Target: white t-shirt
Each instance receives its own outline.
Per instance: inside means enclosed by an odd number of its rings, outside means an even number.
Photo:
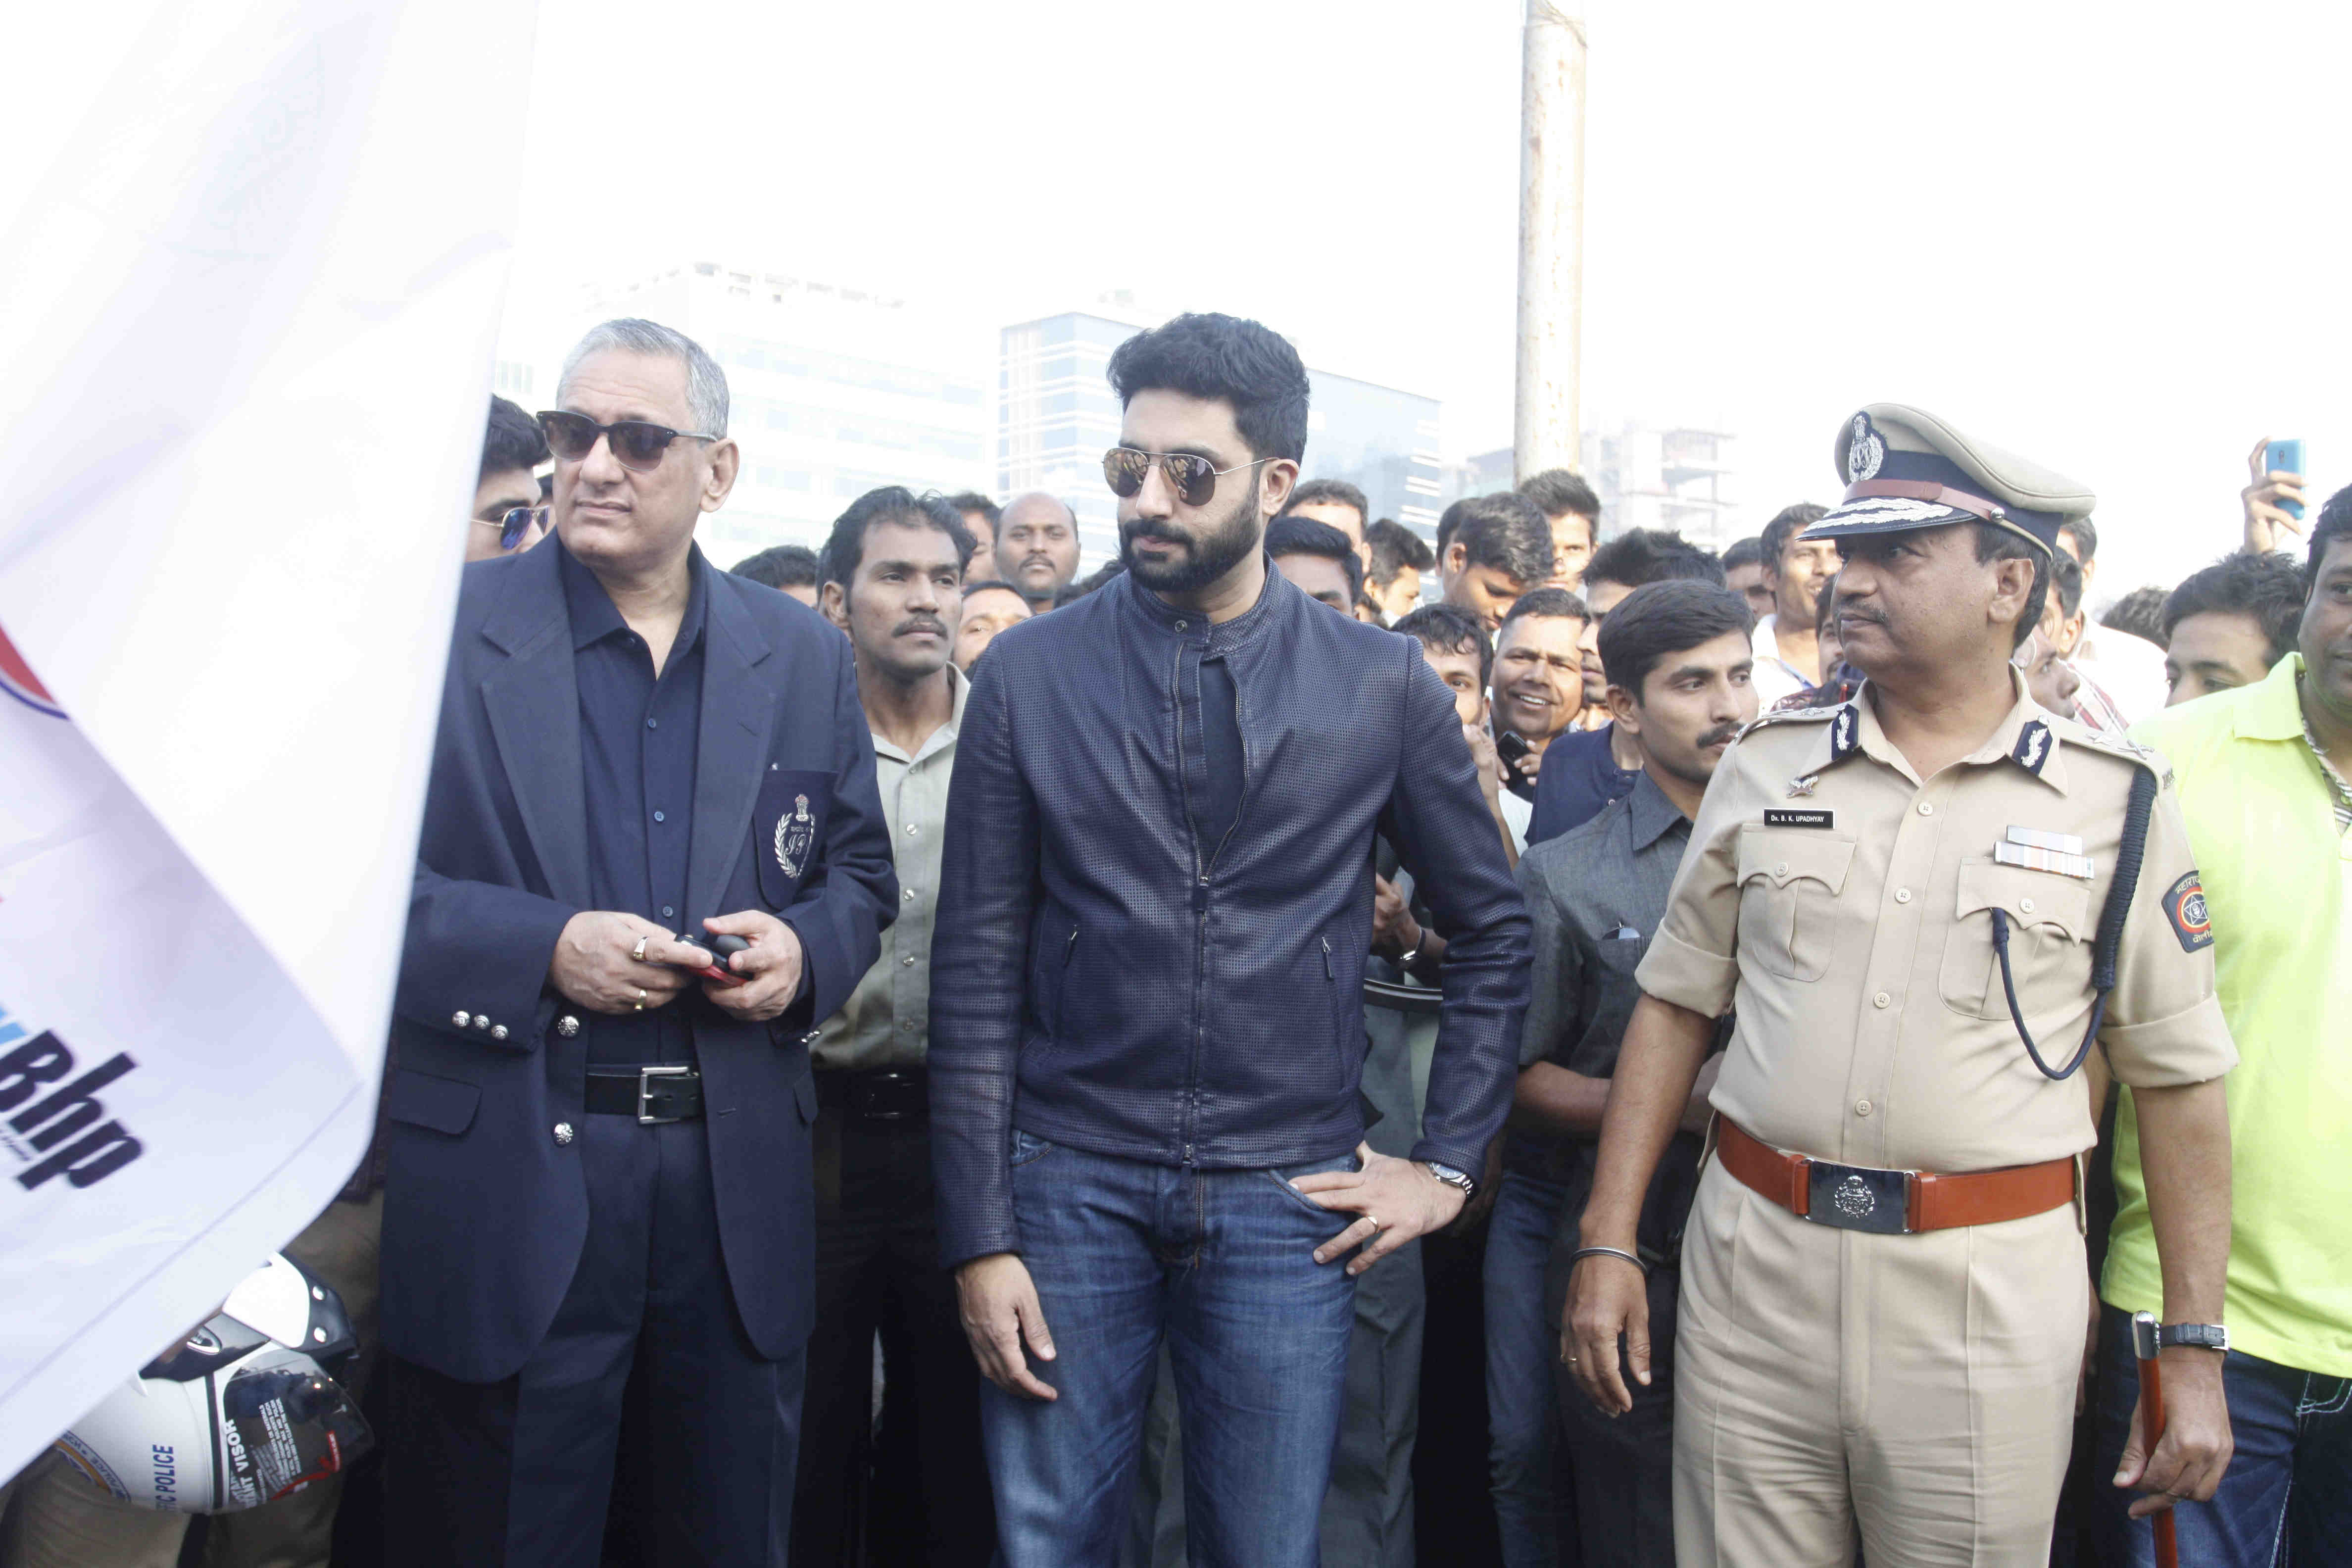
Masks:
[[[1757,694],[1759,711],[1768,711],[1783,699],[1818,685],[1815,671],[1801,671],[1780,657],[1775,631],[1777,615],[1767,615],[1757,622],[1752,641],[1754,663],[1751,683]]]
[[[2169,694],[2163,650],[2149,640],[2110,627],[2086,622],[2084,632],[2073,653],[2071,662],[2106,693],[2126,726],[2156,713],[2166,706]]]

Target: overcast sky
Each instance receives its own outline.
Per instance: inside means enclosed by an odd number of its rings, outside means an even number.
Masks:
[[[2040,4],[1677,4],[1591,0],[1584,397],[1588,420],[1626,416],[1732,430],[1733,493],[1751,528],[1793,499],[1833,500],[1831,437],[1861,403],[1906,400],[2083,481],[2101,495],[2102,599],[2140,580],[2170,582],[2233,542],[2245,452],[2258,436],[2305,437],[2320,492],[2352,479],[2352,393],[2346,389],[2340,200],[2347,152],[2339,67],[2352,53],[2352,6],[2269,5],[2201,10]],[[1003,321],[1068,308],[1120,287],[1156,305],[1249,313],[1295,338],[1316,364],[1440,396],[1454,456],[1508,442],[1513,363],[1521,4],[1517,0],[1219,0],[823,5],[738,0],[543,0],[531,94],[517,288],[560,289],[701,257],[886,289]]]

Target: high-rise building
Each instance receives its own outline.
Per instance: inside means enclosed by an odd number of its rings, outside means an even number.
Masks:
[[[726,507],[702,520],[697,538],[721,568],[761,549],[785,542],[821,546],[833,521],[854,497],[887,483],[950,492],[989,488],[987,332],[866,291],[705,261],[674,267],[656,276],[592,289],[578,310],[509,331],[495,376],[496,390],[532,409],[551,404],[562,356],[590,325],[620,316],[644,317],[677,329],[700,343],[726,371],[730,395],[730,430],[743,454],[739,481]]]
[[[1149,323],[1080,310],[1003,328],[1000,342],[997,488],[1001,499],[1034,489],[1064,499],[1078,518],[1084,567],[1117,553],[1116,501],[1101,478],[1101,454],[1118,442],[1121,410],[1105,375],[1110,352]],[[1433,527],[1442,483],[1440,403],[1435,399],[1309,367],[1310,413],[1303,477],[1344,479],[1364,489],[1376,517],[1388,516],[1427,529]]]
[[[1601,535],[1609,539],[1634,528],[1667,529],[1718,552],[1738,538],[1737,504],[1722,493],[1731,470],[1727,447],[1736,438],[1727,433],[1687,427],[1659,428],[1638,421],[1622,421],[1608,426],[1589,427],[1581,434],[1580,471],[1601,502]],[[1482,495],[1512,486],[1514,453],[1507,447],[1472,457],[1454,469],[1451,495]]]

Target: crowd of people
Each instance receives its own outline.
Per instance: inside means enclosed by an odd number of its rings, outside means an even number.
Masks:
[[[1255,321],[1183,315],[1115,351],[1119,553],[1086,577],[1067,500],[873,489],[845,510],[820,550],[782,543],[720,571],[693,543],[739,471],[723,373],[694,342],[651,321],[606,322],[571,353],[550,411],[491,404],[373,1148],[336,1202],[285,1253],[348,1309],[362,1352],[338,1373],[375,1428],[376,1453],[275,1502],[199,1520],[129,1506],[63,1446],[0,1491],[0,1568],[278,1564],[2149,1564],[2159,1510],[2195,1564],[2352,1563],[2352,1176],[2338,1152],[2352,1026],[2352,489],[2307,517],[2301,479],[2254,448],[2236,547],[2176,585],[2103,596],[2090,491],[1914,407],[1870,404],[1838,430],[1834,504],[1795,503],[1723,552],[1660,529],[1605,532],[1600,498],[1566,469],[1451,504],[1427,541],[1342,480],[1306,476],[1308,382],[1290,345]],[[2152,1434],[2140,1411],[2135,1315],[2153,1315],[2169,1419]]]

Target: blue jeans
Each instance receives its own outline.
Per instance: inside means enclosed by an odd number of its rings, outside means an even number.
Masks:
[[[1282,1170],[1199,1171],[1097,1154],[1016,1132],[1012,1154],[1013,1199],[1023,1260],[1034,1281],[1057,1358],[1031,1367],[1059,1396],[1042,1403],[983,1385],[982,1425],[997,1510],[1000,1556],[1006,1568],[1090,1568],[1113,1563],[1127,1521],[1162,1335],[1170,1347],[1183,1434],[1186,1527],[1192,1564],[1316,1568],[1319,1521],[1343,1408],[1355,1288],[1342,1259],[1318,1266],[1311,1253],[1347,1227],[1350,1217],[1323,1210],[1288,1184],[1307,1173],[1355,1169],[1354,1154]]]
[[[2212,1501],[2176,1506],[2179,1561],[2199,1568],[2352,1568],[2352,1379],[2312,1374],[2233,1351],[2225,1359],[2223,1373],[2235,1455]],[[2089,1531],[2099,1562],[2152,1568],[2153,1533],[2147,1521],[2128,1521],[2126,1508],[2140,1493],[2118,1491],[2109,1482],[2119,1462],[2137,1391],[2128,1316],[2112,1306],[2102,1306],[2099,1444],[2095,1475],[2105,1501]]]
[[[1502,1180],[1489,1222],[1483,1276],[1490,1439],[1490,1480],[1506,1568],[1561,1568],[1563,1542],[1573,1544],[1576,1538],[1554,1469],[1559,1444],[1559,1419],[1554,1373],[1559,1330],[1545,1310],[1546,1269],[1566,1194],[1564,1187],[1517,1173],[1507,1173]]]

